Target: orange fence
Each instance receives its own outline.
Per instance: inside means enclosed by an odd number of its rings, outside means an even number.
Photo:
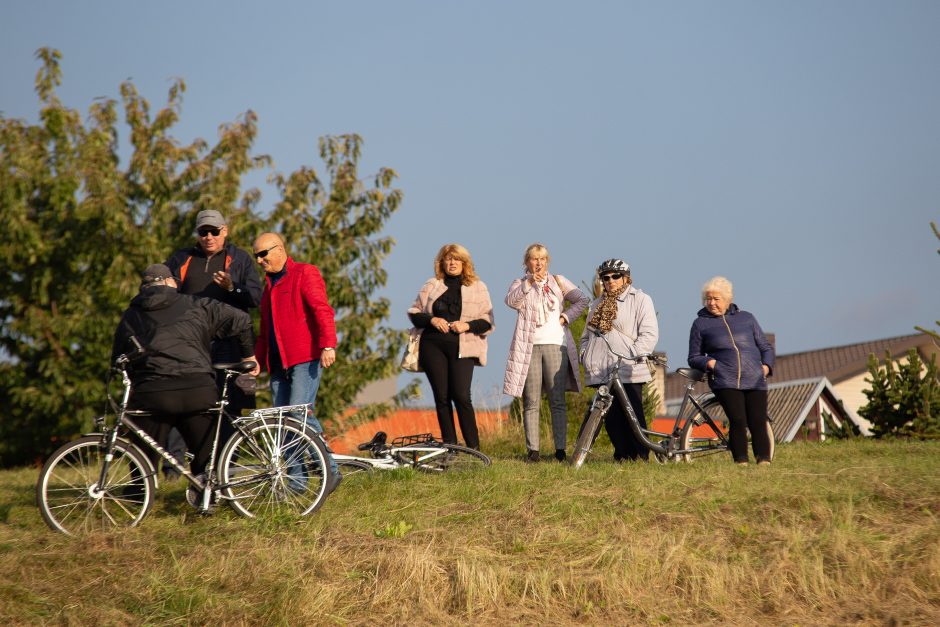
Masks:
[[[377,431],[387,432],[390,441],[398,436],[422,433],[431,433],[436,437],[441,437],[435,409],[399,409],[384,417],[350,428],[340,435],[332,435],[329,439],[330,446],[336,453],[358,455],[357,444],[371,440]],[[497,431],[508,418],[505,412],[491,412],[477,410],[475,414],[480,435]],[[459,436],[459,425],[455,426]]]

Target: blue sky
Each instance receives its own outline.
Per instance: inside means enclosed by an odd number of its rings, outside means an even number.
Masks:
[[[387,263],[395,325],[407,326],[405,310],[430,272],[433,255],[444,242],[458,241],[469,249],[494,299],[497,328],[490,341],[490,364],[475,373],[474,397],[483,405],[497,399],[515,315],[501,302],[512,279],[520,274],[522,250],[536,240],[549,246],[553,270],[581,284],[604,258],[621,257],[632,265],[635,284],[654,299],[671,370],[685,364],[688,329],[700,305],[699,288],[709,277],[722,273],[735,283],[735,301],[777,336],[778,353],[788,353],[909,333],[940,318],[940,255],[928,222],[940,220],[940,2],[912,0],[573,2],[178,2],[145,3],[18,0],[5,3],[0,33],[0,108],[4,116],[36,120],[35,50],[47,45],[63,52],[61,98],[84,112],[96,97],[119,98],[119,84],[129,78],[156,109],[176,76],[188,83],[177,138],[215,140],[218,126],[252,109],[260,116],[256,152],[271,154],[278,172],[318,163],[318,136],[355,131],[365,138],[363,174],[385,165],[398,170],[406,201],[387,229],[399,242]],[[269,191],[262,206],[275,202]]]

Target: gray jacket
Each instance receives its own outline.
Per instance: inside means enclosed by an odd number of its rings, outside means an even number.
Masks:
[[[631,285],[618,298],[618,313],[611,331],[605,334],[613,349],[619,353],[631,356],[650,353],[654,351],[659,336],[658,325],[652,299],[648,295]],[[586,385],[597,385],[608,381],[617,359],[609,350],[603,339],[595,336],[592,327],[586,325],[581,337],[579,355],[585,371]],[[624,362],[621,367],[620,378],[623,383],[642,383],[653,380],[646,363]],[[599,297],[591,303],[587,316],[589,322],[598,305],[602,302],[603,297]]]

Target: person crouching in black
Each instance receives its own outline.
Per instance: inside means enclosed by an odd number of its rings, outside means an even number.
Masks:
[[[210,355],[210,344],[214,340],[236,336],[243,361],[255,361],[253,353],[254,338],[250,315],[219,301],[177,293],[177,283],[167,265],[153,264],[144,271],[139,292],[123,315],[115,334],[112,352],[112,362],[117,356],[134,351],[133,337],[144,347],[144,355],[132,363],[129,373],[132,383],[131,409],[148,411],[150,415],[135,417],[134,421],[159,443],[164,444],[171,428],[178,428],[194,457],[190,466],[194,475],[204,472],[211,451],[213,416],[207,411],[218,402],[219,396]],[[151,450],[150,455],[156,465],[159,456]]]

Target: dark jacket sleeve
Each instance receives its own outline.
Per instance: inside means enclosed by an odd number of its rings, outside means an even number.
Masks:
[[[768,376],[772,376],[775,359],[775,351],[756,319],[754,317],[753,325],[754,340],[761,354],[761,363],[768,366],[769,370]]]
[[[213,339],[222,339],[233,337],[238,339],[241,354],[242,358],[251,357],[254,353],[254,336],[251,318],[247,313],[229,305],[210,299],[204,298],[196,300],[206,311],[209,322],[209,326]]]
[[[234,290],[226,295],[231,299],[228,303],[245,310],[258,307],[261,301],[262,287],[258,270],[248,252],[233,246],[230,252],[232,259],[229,269],[233,282]]]
[[[411,322],[415,327],[419,329],[423,329],[429,327],[433,315],[426,313],[408,313]]]
[[[700,326],[697,319],[693,324],[690,330],[688,355],[687,360],[690,367],[701,371],[707,371],[707,362],[709,358],[705,351],[703,339]]]
[[[127,352],[126,346],[129,340],[131,334],[127,320],[127,314],[126,311],[118,325],[114,336],[111,354],[111,364],[113,365],[118,356]]]

